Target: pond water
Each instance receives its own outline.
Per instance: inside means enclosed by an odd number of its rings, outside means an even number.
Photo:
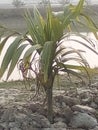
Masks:
[[[76,49],[80,49],[85,51],[83,54],[83,55],[86,59],[88,62],[90,66],[90,67],[95,68],[93,67],[98,67],[98,55],[94,53],[82,45],[79,45],[81,44],[74,42],[76,41],[69,41],[70,38],[74,39],[77,40],[75,39],[82,41],[84,43],[88,44],[88,43],[79,37],[74,36],[70,36],[66,41],[65,39],[63,43],[64,47],[65,45],[69,47],[75,48]],[[19,71],[17,67],[16,67],[12,74],[11,75],[9,79],[10,80],[21,80],[22,78],[21,72]],[[83,35],[86,35],[88,39],[89,39],[94,43],[95,47],[94,49],[97,51],[98,51],[98,42],[92,33],[83,33]],[[12,42],[14,39],[14,37],[13,37],[11,38],[7,41],[7,43],[5,47],[4,47],[3,51],[0,56],[0,66],[2,61],[2,60],[5,53],[8,47]],[[4,75],[1,80],[1,81],[5,81],[6,79],[7,70]],[[69,63],[73,64],[77,64],[72,61]]]

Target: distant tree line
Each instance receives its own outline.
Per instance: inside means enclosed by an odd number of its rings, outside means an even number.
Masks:
[[[17,8],[25,5],[25,3],[20,0],[13,0],[12,4],[16,7],[17,7]]]
[[[13,0],[12,4],[16,7],[17,7],[17,8],[25,5],[25,3],[21,0]],[[64,5],[72,3],[72,0],[60,0],[59,3],[60,4]],[[41,1],[37,4],[42,5],[48,5],[49,4],[49,0],[39,0]],[[85,2],[88,6],[89,5],[91,4],[91,0],[85,0]]]

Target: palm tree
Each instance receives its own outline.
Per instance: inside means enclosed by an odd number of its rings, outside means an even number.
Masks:
[[[44,19],[37,9],[34,9],[34,17],[32,18],[31,14],[27,10],[25,14],[25,18],[27,25],[27,32],[23,34],[19,33],[16,34],[15,32],[5,37],[2,41],[0,45],[0,54],[2,50],[7,41],[10,37],[15,35],[15,39],[12,43],[7,50],[2,62],[0,70],[0,77],[2,77],[8,66],[8,70],[7,79],[8,79],[15,67],[18,62],[21,61],[20,68],[24,74],[24,78],[26,74],[27,76],[28,70],[32,71],[36,74],[37,84],[38,87],[41,86],[43,87],[46,94],[47,104],[47,114],[48,118],[51,123],[53,122],[53,110],[52,99],[53,85],[55,77],[55,76],[59,74],[59,72],[65,72],[69,74],[70,73],[82,79],[81,74],[73,70],[85,70],[89,69],[89,66],[86,61],[83,57],[81,51],[82,50],[77,50],[72,48],[68,48],[62,45],[62,39],[63,39],[69,36],[72,32],[72,28],[78,26],[78,24],[85,27],[87,26],[94,34],[97,38],[96,32],[97,30],[95,25],[91,19],[83,13],[82,9],[83,7],[84,0],[80,0],[77,6],[73,6],[65,7],[64,11],[61,13],[56,15],[52,13],[52,10],[50,4],[49,7],[46,12],[48,16]],[[37,66],[38,70],[34,69],[32,65],[35,61],[36,54],[38,56],[39,60],[37,60]],[[88,41],[91,46],[93,44],[92,43],[78,32],[73,33],[83,38],[84,40]],[[81,65],[73,65],[67,64],[67,62],[73,60],[74,60],[80,64]],[[96,53],[94,50],[87,45],[80,41],[76,40],[73,40],[80,43],[92,50],[92,51]],[[73,57],[73,56],[69,58],[66,56],[76,53],[78,57]],[[22,53],[24,54],[22,59],[20,61],[20,57]],[[26,53],[23,53],[25,48],[27,48],[25,52]],[[82,24],[81,16],[83,20],[84,19]],[[86,21],[84,24],[84,20]],[[33,58],[32,56],[33,53]]]

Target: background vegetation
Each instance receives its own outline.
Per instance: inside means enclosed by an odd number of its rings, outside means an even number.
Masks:
[[[1,24],[6,26],[11,29],[14,29],[21,32],[25,32],[26,30],[26,23],[24,19],[24,11],[27,9],[25,7],[21,8],[17,8],[5,9],[0,9],[0,26]],[[90,15],[92,18],[93,19],[94,19],[95,24],[98,25],[98,12],[97,14],[98,10],[98,5],[87,5],[89,6],[85,7],[85,10],[86,14]],[[41,4],[38,8],[41,13],[41,14],[45,16],[45,10],[42,6]],[[52,8],[54,12],[55,11],[61,11],[63,7],[63,6],[61,7],[54,7]],[[82,31],[88,31],[84,29],[86,28],[79,28],[81,32]],[[27,7],[29,8],[29,9],[32,13],[33,15],[33,5],[32,8]]]

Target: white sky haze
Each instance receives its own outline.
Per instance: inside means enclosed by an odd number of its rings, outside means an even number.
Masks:
[[[0,4],[11,4],[13,0],[0,0]],[[34,1],[38,2],[36,1],[41,1],[41,0],[20,0],[26,2],[27,3],[32,2],[33,4],[33,1],[36,2]],[[98,0],[89,0],[92,4],[95,3],[93,4],[97,3],[98,5]],[[69,0],[73,2],[78,2],[80,0]],[[49,0],[52,1],[56,1],[56,2],[61,0]]]

